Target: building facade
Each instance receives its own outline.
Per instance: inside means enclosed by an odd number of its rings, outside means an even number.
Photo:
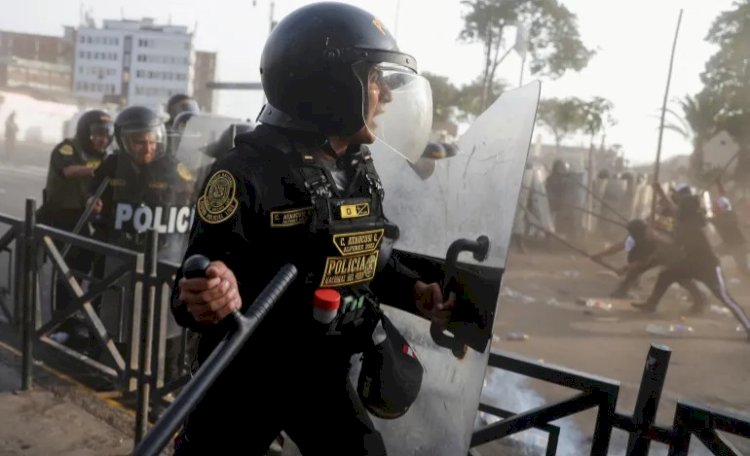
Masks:
[[[193,88],[193,95],[202,110],[208,112],[215,112],[215,103],[214,90],[207,88],[207,83],[215,81],[217,61],[217,55],[215,52],[197,51],[195,53]]]
[[[87,26],[79,28],[75,41],[74,92],[78,97],[107,102],[115,102],[123,105],[142,105],[160,110],[171,95],[178,93],[192,93],[192,35],[185,26],[157,25],[150,19],[136,20],[105,20],[101,28]]]
[[[74,46],[72,36],[67,33],[64,37],[59,37],[4,31],[0,31],[0,87],[7,88],[26,88],[57,92],[69,92],[72,86],[71,70],[74,57]]]

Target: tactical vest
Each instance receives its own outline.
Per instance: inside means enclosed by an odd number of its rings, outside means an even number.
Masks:
[[[86,202],[86,194],[92,177],[85,177],[67,178],[62,175],[57,173],[50,169],[47,176],[45,191],[45,209],[52,213],[59,210],[77,210],[83,212]],[[66,146],[72,149],[72,156],[76,165],[96,169],[101,163],[102,158],[95,155],[86,153],[74,140],[66,140],[55,148],[56,153],[62,153],[58,150]]]
[[[104,203],[107,211],[106,220],[110,241],[125,247],[138,248],[144,243],[146,231],[152,228],[159,233],[162,245],[170,236],[186,237],[192,224],[193,214],[192,201],[189,196],[188,185],[181,181],[176,168],[177,164],[170,160],[163,159],[137,169],[128,156],[120,151],[117,156],[117,161],[114,175],[110,181],[112,200]]]
[[[377,321],[378,303],[367,285],[374,279],[380,264],[384,264],[381,249],[385,237],[396,231],[383,215],[382,203],[384,194],[382,185],[375,169],[370,152],[365,148],[344,157],[351,160],[348,188],[339,191],[330,171],[314,159],[313,150],[298,143],[275,140],[264,135],[259,138],[270,143],[253,144],[254,148],[264,149],[268,157],[284,155],[287,169],[282,195],[271,192],[263,193],[260,211],[266,230],[261,236],[267,256],[274,257],[274,247],[282,248],[297,266],[305,291],[302,295],[311,302],[299,304],[312,307],[313,292],[320,288],[336,289],[342,297],[337,317],[322,331],[330,335],[369,338]]]

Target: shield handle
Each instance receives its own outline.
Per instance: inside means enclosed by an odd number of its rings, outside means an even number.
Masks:
[[[455,283],[458,272],[457,267],[458,257],[461,252],[471,252],[475,260],[482,263],[487,257],[490,247],[490,241],[487,235],[481,235],[476,240],[462,239],[458,239],[451,243],[446,255],[446,270],[442,286],[443,290],[443,296],[448,296],[451,291],[455,288]],[[467,345],[445,329],[439,327],[433,323],[430,328],[431,335],[436,344],[452,350],[455,357],[460,359],[465,356],[467,349]],[[453,309],[455,314],[457,309]],[[454,323],[452,318],[450,323]]]

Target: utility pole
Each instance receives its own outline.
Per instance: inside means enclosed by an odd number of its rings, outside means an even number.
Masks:
[[[658,185],[659,181],[660,163],[663,136],[666,110],[670,87],[674,58],[683,12],[682,8],[679,13],[679,14],[672,47],[667,80],[662,107],[661,114],[658,141],[657,151],[654,169],[653,183]],[[656,195],[655,193],[652,202],[652,218],[655,217],[656,211]]]

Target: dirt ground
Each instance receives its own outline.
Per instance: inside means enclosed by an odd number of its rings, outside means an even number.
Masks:
[[[677,400],[686,400],[750,418],[750,345],[737,320],[723,311],[718,300],[710,296],[711,310],[699,316],[685,316],[690,304],[685,293],[675,286],[670,289],[655,314],[646,314],[632,308],[629,300],[615,300],[607,297],[618,281],[616,275],[585,259],[555,246],[537,246],[524,253],[512,252],[504,279],[501,302],[495,326],[494,348],[550,363],[621,381],[621,388],[617,408],[622,413],[631,415],[650,344],[667,345],[671,350],[671,360],[656,423],[670,427]],[[750,313],[750,283],[737,274],[731,258],[722,258],[730,290],[738,302]],[[536,381],[522,380],[523,387],[534,391],[548,401],[571,397],[576,392]],[[689,331],[662,336],[650,334],[648,326],[682,325],[690,327]],[[645,298],[654,282],[657,271],[651,271],[643,277],[638,288],[633,291],[634,298]],[[584,435],[582,446],[593,429],[594,413],[584,413],[574,423]],[[604,304],[603,308],[590,308],[582,304],[586,299],[595,299]],[[624,265],[624,256],[606,259],[615,266]],[[750,442],[733,439],[739,448],[750,451]],[[498,405],[509,399],[499,392]],[[579,447],[562,454],[578,454]],[[529,338],[513,337],[513,333],[521,333]],[[624,454],[619,451],[613,447],[610,454]],[[614,445],[625,437],[616,435]]]

